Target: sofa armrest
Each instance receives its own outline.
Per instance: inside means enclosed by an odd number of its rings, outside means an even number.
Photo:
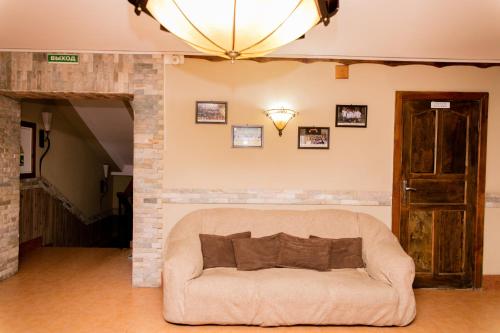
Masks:
[[[369,249],[365,252],[366,260],[366,269],[369,275],[373,278],[384,282],[392,286],[396,291],[399,297],[399,305],[398,314],[401,321],[400,325],[407,325],[413,320],[416,314],[416,310],[415,299],[412,286],[415,275],[415,266],[412,258],[406,254],[395,237],[391,235],[393,237],[388,237],[378,242],[373,243]]]
[[[386,282],[392,285],[412,285],[415,271],[414,263],[411,257],[405,253],[396,239],[386,239],[377,243],[366,251],[367,271],[374,278]]]
[[[185,239],[170,241],[168,244],[165,256],[164,269],[170,273],[175,274],[175,277],[186,281],[195,278],[201,274],[203,269],[203,260],[200,243],[198,239],[183,238]]]
[[[174,322],[182,322],[182,318],[184,314],[184,293],[186,284],[191,280],[201,275],[203,268],[203,261],[200,242],[198,238],[186,238],[173,240],[168,242],[164,259],[163,276],[164,317],[169,321]]]

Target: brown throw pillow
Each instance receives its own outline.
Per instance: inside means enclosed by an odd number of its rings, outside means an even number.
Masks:
[[[331,241],[327,239],[323,239],[319,238],[315,239],[307,239],[284,234],[280,238],[280,250],[278,258],[278,267],[300,268],[311,269],[321,271],[329,271]]]
[[[243,232],[226,236],[202,234],[199,235],[201,243],[201,247],[203,258],[203,268],[226,267],[236,267],[235,257],[233,248],[232,239],[251,238],[251,232]]]
[[[236,264],[237,270],[255,270],[276,267],[280,248],[280,242],[279,240],[280,234],[277,234],[258,238],[252,238],[236,239],[232,240],[235,253]]]
[[[342,238],[338,239],[322,238],[315,236],[310,235],[310,238],[317,239],[325,239],[331,241],[330,256],[330,263],[329,267],[333,269],[350,268],[360,268],[365,267],[362,257],[362,238]]]

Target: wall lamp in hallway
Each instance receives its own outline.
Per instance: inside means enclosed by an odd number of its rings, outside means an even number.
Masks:
[[[104,198],[108,192],[109,189],[108,184],[109,168],[109,164],[104,164],[102,165],[103,169],[103,172],[104,176],[102,180],[101,178],[100,185],[100,195],[101,193],[100,200],[100,207],[102,210],[102,203]]]
[[[270,118],[278,131],[280,137],[281,135],[282,137],[282,132],[290,120],[295,117],[298,113],[299,112],[294,111],[294,110],[282,107],[283,108],[275,109],[269,109],[265,111],[266,116]]]
[[[42,175],[42,168],[43,160],[47,154],[50,148],[50,139],[49,134],[51,130],[52,120],[52,112],[44,111],[42,112],[43,130],[40,130],[39,135],[39,146],[42,148],[46,147],[45,146],[45,142],[47,143],[47,147],[42,155],[40,159],[39,166],[39,177],[43,176]]]
[[[101,181],[100,186],[100,190],[101,194],[105,195],[108,191],[108,184],[109,168],[109,164],[103,164],[103,169],[104,177]]]

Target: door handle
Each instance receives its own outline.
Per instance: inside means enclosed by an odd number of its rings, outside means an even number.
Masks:
[[[403,180],[403,189],[406,191],[413,191],[413,192],[417,191],[417,189],[412,187],[410,187],[408,186],[408,182],[407,180]]]
[[[407,192],[416,192],[417,190],[416,188],[410,187],[408,186],[408,182],[405,178],[402,183],[403,190],[402,197],[404,203],[405,205],[409,204],[407,202],[408,199]]]

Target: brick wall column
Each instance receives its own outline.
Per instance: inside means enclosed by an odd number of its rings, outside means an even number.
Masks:
[[[131,102],[134,112],[134,176],[133,207],[134,211],[133,224],[133,273],[132,280],[133,286],[148,287],[158,287],[161,283],[163,236],[163,207],[161,197],[163,193],[164,145],[164,70],[163,59],[161,55],[134,55],[134,73],[130,82],[135,99]]]
[[[19,189],[20,183],[19,179],[20,129],[20,105],[15,101],[6,97],[0,96],[0,280],[10,277],[17,272],[18,268],[19,236]]]

